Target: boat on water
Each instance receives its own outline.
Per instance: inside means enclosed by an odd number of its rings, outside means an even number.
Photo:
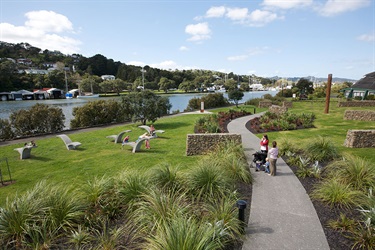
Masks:
[[[98,98],[99,96],[99,94],[93,94],[89,95],[78,95],[77,98]]]

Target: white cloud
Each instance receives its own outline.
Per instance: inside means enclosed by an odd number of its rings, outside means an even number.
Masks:
[[[216,7],[211,7],[206,13],[205,17],[208,18],[212,18],[225,16],[224,15],[226,11],[226,8],[223,6],[220,6]]]
[[[371,34],[365,34],[361,35],[358,37],[356,38],[361,41],[371,42],[375,41],[375,33]]]
[[[73,26],[67,17],[52,11],[40,10],[42,11],[34,11],[26,13],[25,15],[28,19],[23,26],[17,26],[7,23],[0,23],[1,36],[1,40],[10,43],[18,43],[25,42],[42,49],[57,50],[63,53],[68,54],[78,53],[80,50],[79,46],[82,45],[80,41],[66,35],[64,32],[70,33],[74,32]]]
[[[187,40],[197,42],[204,40],[210,39],[211,37],[211,31],[208,25],[208,23],[204,22],[206,23],[191,24],[186,26],[185,31],[188,34],[192,36]]]
[[[138,66],[142,67],[146,65],[146,63],[139,61],[130,61],[125,64],[130,65]]]
[[[158,63],[150,64],[150,67],[158,68],[163,69],[174,69],[178,68],[178,67],[177,63],[171,60],[167,60],[167,61],[160,62]]]
[[[312,4],[313,2],[313,0],[264,0],[262,4],[263,5],[266,7],[275,8],[286,9],[290,9],[295,8],[308,6]]]
[[[182,46],[178,49],[181,51],[185,51],[189,50],[189,48],[185,46]]]
[[[225,17],[233,21],[238,24],[246,25],[250,26],[259,27],[263,26],[277,19],[283,19],[283,17],[279,17],[277,14],[267,10],[258,10],[260,9],[255,10],[250,13],[248,8],[229,8],[222,6],[218,7],[212,7],[207,11],[205,16],[206,18],[219,17]]]
[[[241,55],[237,56],[231,56],[226,59],[229,61],[242,61],[248,58],[248,56],[246,55]]]
[[[318,7],[318,12],[323,16],[332,16],[347,12],[356,10],[363,7],[367,6],[370,4],[371,0],[345,0],[347,1],[341,0],[328,0],[324,5],[319,8]]]
[[[248,15],[248,9],[246,8],[228,8],[226,16],[227,17],[230,19],[235,21],[242,20],[246,19]]]
[[[25,14],[25,15],[28,19],[29,20],[25,22],[25,26],[29,27],[30,28],[38,30],[42,30],[45,32],[51,32],[60,33],[66,31],[73,31],[73,26],[71,22],[70,22],[68,18],[60,14],[56,13],[52,11],[40,10],[42,11],[32,11]]]
[[[250,25],[253,26],[262,26],[275,20],[278,19],[278,15],[269,11],[261,10],[254,10],[249,16]]]

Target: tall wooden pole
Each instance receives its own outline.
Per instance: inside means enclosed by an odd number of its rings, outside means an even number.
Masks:
[[[330,95],[331,91],[332,78],[332,74],[330,74],[329,73],[328,78],[327,86],[326,95],[325,111],[324,113],[328,114],[329,112]]]

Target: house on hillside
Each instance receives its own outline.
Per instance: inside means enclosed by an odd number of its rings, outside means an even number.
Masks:
[[[362,100],[366,99],[368,96],[373,95],[375,99],[375,72],[374,72],[366,74],[363,78],[362,78],[353,84],[351,87],[347,88],[341,90],[346,98],[350,98],[361,97]]]

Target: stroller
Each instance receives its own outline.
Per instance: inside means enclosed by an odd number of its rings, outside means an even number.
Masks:
[[[264,171],[264,164],[266,163],[267,153],[265,153],[261,151],[258,151],[253,154],[253,163],[255,163],[256,171],[260,171],[258,170]],[[252,165],[253,167],[253,164]]]

